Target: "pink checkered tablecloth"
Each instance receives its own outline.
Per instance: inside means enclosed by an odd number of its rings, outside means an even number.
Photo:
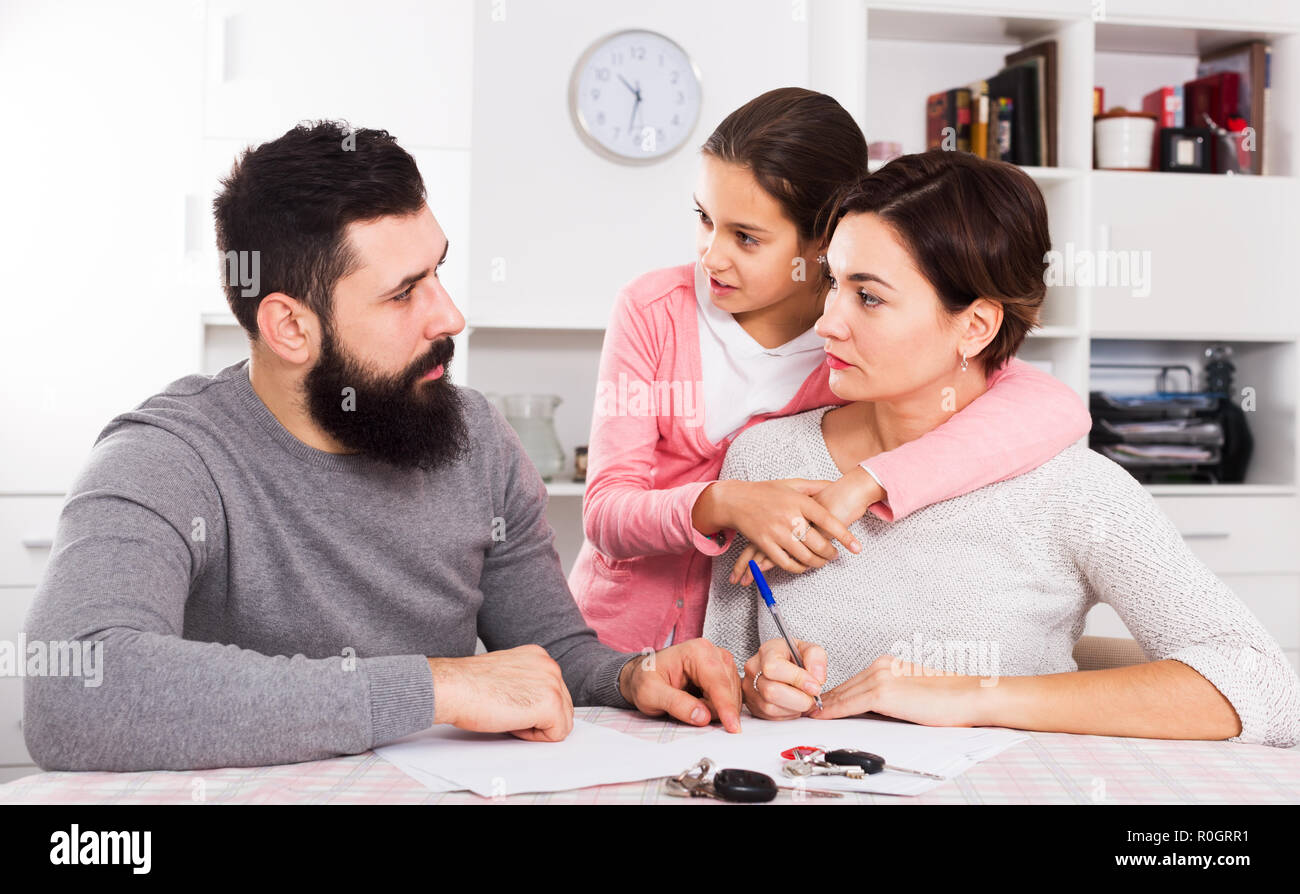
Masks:
[[[1027,739],[919,797],[849,793],[842,799],[805,798],[804,804],[927,804],[1160,803],[1189,804],[1300,803],[1300,750],[1212,741],[1157,740],[1030,732]],[[637,803],[718,804],[710,799],[681,799],[665,794],[663,779],[566,791],[489,799],[466,792],[438,793],[430,791],[371,751],[357,755],[313,762],[268,767],[122,773],[40,773],[0,785],[0,804],[53,803],[147,804],[152,803],[471,804],[502,803],[563,804],[625,804]],[[608,708],[578,708],[575,716],[649,740],[665,742],[700,733],[697,728]],[[777,801],[789,800],[793,794],[782,790]]]

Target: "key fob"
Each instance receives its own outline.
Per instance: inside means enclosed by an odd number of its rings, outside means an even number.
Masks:
[[[828,752],[824,756],[824,760],[828,763],[840,766],[858,766],[867,774],[872,774],[880,772],[884,769],[885,763],[884,759],[877,755],[855,749],[840,749]]]
[[[745,803],[757,803],[771,801],[776,797],[778,789],[772,778],[760,772],[740,769],[722,769],[715,774],[712,781],[713,789],[719,797],[727,801]]]

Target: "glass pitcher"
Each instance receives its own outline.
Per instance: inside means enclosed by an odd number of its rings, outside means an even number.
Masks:
[[[505,417],[518,435],[528,456],[535,465],[544,481],[550,482],[565,470],[565,454],[554,425],[554,410],[563,402],[559,396],[551,394],[510,394],[503,397]]]

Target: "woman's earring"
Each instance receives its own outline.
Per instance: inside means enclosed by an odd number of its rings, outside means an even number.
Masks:
[[[967,356],[967,352],[963,351],[961,365],[960,367],[961,371],[966,371],[968,367]]]

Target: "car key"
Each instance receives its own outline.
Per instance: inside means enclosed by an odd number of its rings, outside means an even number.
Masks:
[[[667,790],[670,795],[681,797],[709,797],[734,803],[762,803],[775,799],[779,787],[812,797],[842,797],[843,793],[786,786],[777,786],[770,776],[755,771],[732,769],[717,770],[713,760],[704,758],[695,765],[667,782]]]
[[[718,770],[715,763],[709,758],[703,758],[689,769],[668,781],[667,788],[669,794],[681,797],[710,797],[735,803],[760,803],[773,800],[778,792],[775,782],[767,775],[754,771],[735,769]]]
[[[838,749],[825,753],[824,761],[833,765],[857,767],[865,774],[873,774],[888,770],[922,776],[939,780],[943,780],[947,778],[937,774],[899,767],[887,764],[883,758],[875,754],[855,749]]]

